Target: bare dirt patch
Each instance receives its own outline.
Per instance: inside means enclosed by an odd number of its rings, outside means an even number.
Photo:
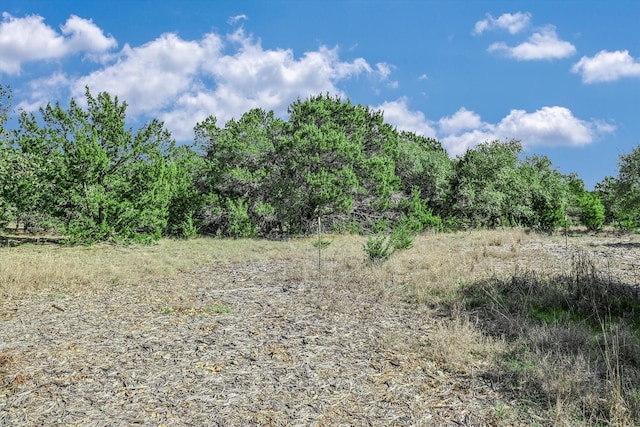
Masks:
[[[320,280],[300,270],[313,271],[314,260],[312,256],[302,264],[299,258],[211,264],[177,275],[134,284],[102,284],[81,292],[63,285],[21,298],[4,298],[0,303],[0,425],[167,425],[400,425],[504,425],[500,411],[512,402],[479,373],[484,361],[445,370],[432,349],[444,318],[438,309],[410,301],[402,295],[403,278],[411,271],[369,285],[345,280],[346,275]],[[629,280],[634,278],[639,247],[634,239],[573,238],[570,251],[561,238],[532,238],[517,242],[497,240],[478,246],[475,271],[512,270],[517,262],[531,266],[544,256],[561,264],[571,250],[581,247],[606,255]],[[343,262],[338,254],[325,265]]]

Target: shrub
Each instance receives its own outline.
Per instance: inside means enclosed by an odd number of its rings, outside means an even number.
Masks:
[[[227,199],[226,207],[228,211],[228,235],[234,238],[253,237],[256,235],[256,228],[252,222],[249,213],[247,203],[241,199],[237,200]]]
[[[390,237],[390,241],[392,245],[395,250],[409,249],[413,247],[414,241],[414,233],[411,227],[405,223],[401,221],[394,229]]]
[[[442,220],[438,215],[434,215],[431,209],[428,205],[428,201],[421,198],[421,194],[419,188],[414,188],[412,191],[411,198],[408,206],[406,218],[410,221],[411,228],[416,232],[420,232],[427,228],[429,228],[441,231],[443,227]]]
[[[389,259],[393,253],[394,249],[393,243],[391,238],[378,233],[377,235],[368,237],[367,243],[363,247],[363,249],[367,255],[370,262],[374,264],[380,264]]]
[[[578,200],[580,211],[580,221],[590,230],[599,230],[603,227],[605,220],[605,208],[600,198],[591,194],[592,193],[585,192]]]

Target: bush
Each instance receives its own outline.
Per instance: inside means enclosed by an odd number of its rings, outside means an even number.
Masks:
[[[391,238],[378,233],[377,235],[368,237],[367,243],[363,247],[363,249],[367,255],[370,262],[374,264],[381,264],[390,258],[393,253],[394,249],[393,243]]]
[[[420,189],[414,188],[412,192],[407,211],[406,217],[410,222],[411,228],[416,232],[421,232],[426,228],[430,228],[439,231],[443,229],[442,219],[438,215],[434,215],[431,209],[429,208],[427,200],[421,198]]]
[[[580,211],[580,221],[590,230],[599,230],[603,227],[605,220],[605,208],[599,197],[595,196],[590,193],[585,192],[578,200]]]
[[[617,219],[614,226],[620,230],[627,231],[631,231],[637,229],[639,225],[637,220],[633,214],[623,213]]]
[[[411,227],[402,221],[394,229],[390,237],[390,241],[394,249],[399,250],[405,249],[409,249],[413,247],[414,239],[414,233]]]
[[[227,199],[226,205],[228,218],[228,236],[235,238],[254,237],[256,234],[256,228],[252,222],[249,213],[247,203],[241,199],[237,200]]]

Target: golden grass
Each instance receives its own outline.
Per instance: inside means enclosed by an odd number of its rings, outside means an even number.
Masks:
[[[469,316],[454,308],[452,316],[435,320],[433,331],[429,334],[427,346],[423,349],[424,355],[435,362],[444,369],[460,374],[473,375],[484,370],[496,362],[496,358],[506,353],[508,348],[504,340],[487,336],[481,333]]]
[[[317,249],[312,246],[315,237],[276,241],[245,239],[232,240],[205,238],[186,240],[165,239],[153,246],[133,246],[99,245],[88,247],[73,247],[31,244],[0,248],[0,296],[16,298],[27,294],[45,292],[71,291],[75,294],[122,285],[134,285],[154,278],[167,277],[213,264],[282,261],[287,265],[288,280],[308,281],[318,279],[386,292],[408,301],[431,304],[440,303],[457,290],[460,284],[476,278],[496,274],[496,260],[501,265],[499,269],[511,272],[516,264],[527,264],[526,256],[520,252],[520,246],[538,237],[516,230],[481,231],[447,234],[425,233],[415,238],[414,248],[396,252],[389,261],[378,267],[367,265],[363,249],[365,237],[343,235],[327,236],[333,242],[322,251],[322,272],[317,271]]]
[[[88,247],[70,247],[47,244],[43,245],[26,244],[16,247],[0,248],[0,291],[6,296],[18,297],[27,294],[64,287],[71,287],[77,293],[104,286],[135,284],[156,277],[171,277],[181,272],[192,270],[200,266],[215,264],[251,262],[264,259],[275,260],[285,260],[295,256],[301,256],[308,249],[301,249],[301,242],[272,242],[260,240],[225,240],[204,238],[189,240],[163,240],[153,246],[133,246],[99,245]]]

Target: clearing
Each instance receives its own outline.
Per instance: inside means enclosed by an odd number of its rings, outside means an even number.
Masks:
[[[546,276],[567,270],[577,249],[588,251],[630,285],[636,284],[640,240],[637,236],[577,235],[569,238],[528,234],[520,229],[419,235],[413,248],[398,253],[382,266],[370,266],[365,260],[362,237],[333,235],[331,245],[322,252],[321,276],[318,271],[318,252],[309,238],[282,242],[200,239],[189,241],[164,241],[153,247],[113,247],[69,248],[52,245],[27,245],[0,249],[0,425],[185,426],[383,425],[387,426],[504,425],[551,425],[561,409],[548,409],[557,403],[539,405],[493,381],[488,373],[508,345],[502,340],[483,335],[473,315],[450,297],[460,285],[481,278],[512,274],[518,270],[531,270]]]

